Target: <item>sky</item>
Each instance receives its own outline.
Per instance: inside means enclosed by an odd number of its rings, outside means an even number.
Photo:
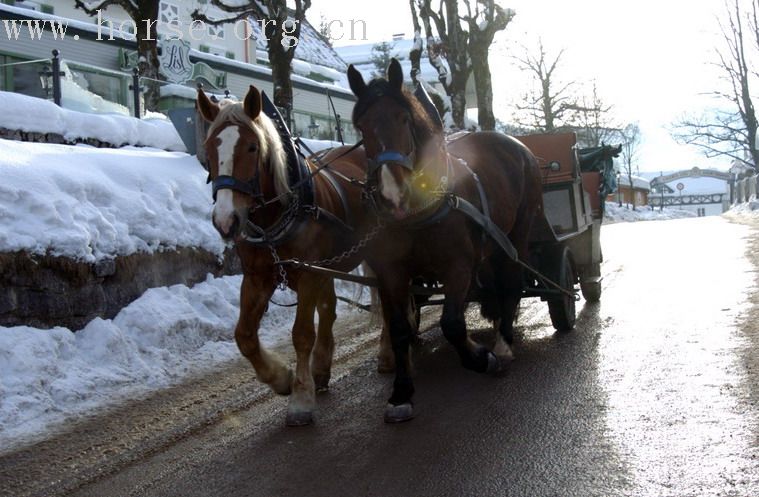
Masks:
[[[730,164],[724,159],[707,159],[694,147],[677,145],[666,128],[686,113],[698,113],[713,102],[703,94],[713,89],[718,74],[713,66],[715,47],[719,46],[717,16],[724,9],[721,0],[639,0],[635,2],[600,0],[575,0],[569,3],[550,0],[501,0],[499,4],[518,13],[506,30],[498,35],[490,53],[494,92],[494,111],[501,120],[510,121],[510,105],[525,94],[527,79],[515,66],[511,56],[524,54],[523,46],[534,47],[540,37],[549,56],[563,49],[561,73],[567,80],[576,80],[589,86],[594,79],[603,101],[612,105],[616,117],[624,123],[639,122],[643,136],[638,165],[641,171],[670,171],[695,167],[726,169]],[[412,34],[408,0],[385,0],[381,2],[361,3],[350,0],[313,0],[309,18],[318,26],[320,14],[329,20],[341,20],[346,27],[352,18],[366,20],[368,41],[343,39],[335,42],[336,46],[389,40],[394,33]]]

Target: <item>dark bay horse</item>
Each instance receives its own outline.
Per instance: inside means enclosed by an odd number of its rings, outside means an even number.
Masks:
[[[413,417],[412,397],[414,386],[406,366],[412,329],[406,311],[410,282],[414,277],[442,283],[445,297],[440,325],[445,337],[456,349],[464,367],[478,372],[497,371],[510,360],[513,323],[523,289],[522,268],[505,254],[472,218],[459,209],[456,199],[465,199],[507,236],[521,260],[528,261],[528,239],[533,219],[542,212],[541,175],[534,157],[527,148],[513,138],[494,132],[469,133],[445,142],[441,123],[425,110],[421,101],[404,88],[401,65],[394,59],[389,66],[387,79],[379,78],[367,83],[352,65],[348,71],[350,87],[358,99],[353,112],[353,122],[362,135],[369,162],[367,172],[367,194],[378,215],[386,219],[388,234],[374,241],[366,259],[377,274],[385,319],[389,326],[396,367],[395,381],[385,416],[387,422],[405,421]],[[468,338],[464,313],[469,300],[480,301],[482,316],[493,321],[498,333],[495,347],[490,351]]]
[[[312,423],[316,389],[326,389],[329,383],[334,343],[332,329],[335,319],[336,297],[332,278],[289,268],[283,273],[275,263],[275,258],[316,261],[343,254],[371,228],[370,219],[361,203],[361,188],[351,183],[350,178],[364,178],[366,161],[363,148],[343,147],[332,150],[321,158],[322,163],[329,163],[329,170],[317,171],[312,162],[295,164],[287,157],[283,139],[271,118],[262,111],[262,94],[252,85],[243,103],[215,104],[199,89],[197,103],[200,115],[211,124],[205,142],[209,171],[214,193],[213,223],[223,238],[234,241],[242,264],[243,276],[240,298],[240,314],[235,331],[235,338],[241,352],[252,364],[260,381],[269,385],[276,393],[290,396],[286,421],[288,425],[302,425]],[[295,375],[283,360],[261,346],[258,335],[261,319],[278,284],[285,284],[298,293],[298,302],[292,336],[296,357]],[[330,268],[349,272],[361,262],[361,253],[336,262]],[[293,168],[299,168],[301,181],[294,180]],[[319,317],[317,333],[314,324],[315,311]]]

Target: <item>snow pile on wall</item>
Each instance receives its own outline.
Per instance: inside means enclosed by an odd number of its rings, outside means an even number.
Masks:
[[[636,210],[634,210],[626,204],[620,207],[617,203],[607,201],[605,204],[605,210],[603,222],[607,224],[619,222],[629,222],[674,219],[692,217],[696,217],[696,213],[687,210],[677,209],[666,207],[662,212],[657,208],[652,211],[650,206],[636,206]]]
[[[0,128],[30,132],[59,134],[69,141],[92,138],[115,145],[129,145],[155,148],[173,151],[187,151],[170,121],[166,119],[141,119],[115,114],[91,114],[62,108],[49,101],[14,93],[0,91],[0,109],[4,109],[0,116]]]
[[[221,256],[225,246],[210,220],[212,201],[210,187],[206,183],[206,172],[193,156],[182,153],[143,148],[102,149],[82,145],[74,146],[0,140],[0,228],[0,251],[8,252],[24,250],[37,254],[62,255],[87,262],[140,252],[148,253],[182,246],[200,248]]]

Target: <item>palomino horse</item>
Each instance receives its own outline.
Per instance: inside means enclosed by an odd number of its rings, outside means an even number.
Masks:
[[[480,372],[497,371],[510,360],[514,318],[523,290],[522,269],[500,248],[509,242],[494,243],[493,230],[484,230],[489,221],[508,237],[520,260],[528,261],[528,238],[533,220],[542,210],[541,176],[534,157],[527,148],[511,137],[495,132],[468,133],[445,143],[439,119],[433,119],[420,100],[403,88],[403,77],[399,62],[392,60],[387,79],[376,79],[367,84],[352,65],[348,71],[350,87],[358,99],[353,112],[353,123],[362,134],[369,165],[367,172],[367,194],[379,215],[386,219],[388,235],[375,240],[366,258],[377,274],[380,294],[395,356],[396,375],[385,417],[386,422],[404,421],[413,418],[412,395],[415,389],[406,366],[412,329],[404,309],[409,297],[409,281],[418,277],[442,283],[445,297],[440,325],[445,337],[456,349],[464,367]],[[468,300],[480,301],[482,316],[493,321],[498,332],[495,347],[490,351],[468,338],[464,314]],[[465,203],[469,205],[469,215],[463,207]]]
[[[316,390],[328,388],[334,344],[332,330],[335,319],[336,297],[332,278],[293,269],[285,269],[276,264],[279,258],[317,261],[334,257],[332,269],[350,271],[361,262],[361,254],[347,253],[372,228],[361,202],[361,188],[353,185],[351,179],[365,177],[365,154],[360,147],[340,147],[329,152],[320,160],[330,168],[317,171],[315,164],[289,160],[284,141],[271,118],[262,111],[262,94],[252,85],[243,103],[215,104],[199,89],[197,103],[200,115],[210,124],[205,145],[214,194],[213,223],[224,239],[234,240],[244,270],[240,299],[240,314],[235,331],[235,339],[242,354],[252,363],[258,378],[279,394],[290,395],[286,420],[287,425],[304,425],[312,422]],[[298,304],[291,338],[297,355],[294,375],[285,362],[260,344],[258,334],[261,319],[278,284],[285,284],[298,293]],[[314,325],[315,310],[319,317],[317,334]]]

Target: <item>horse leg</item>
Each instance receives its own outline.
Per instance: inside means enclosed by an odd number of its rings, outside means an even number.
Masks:
[[[315,384],[311,369],[311,354],[314,347],[316,336],[314,321],[315,312],[320,295],[329,280],[322,277],[307,274],[302,276],[298,282],[298,303],[292,337],[296,355],[296,363],[295,374],[292,385],[292,394],[289,401],[286,422],[287,426],[302,426],[312,423],[314,410],[316,405],[315,394]]]
[[[328,390],[334,349],[333,325],[336,319],[336,298],[333,279],[330,283],[324,286],[318,300],[317,311],[319,320],[315,347],[312,354],[312,374],[315,384],[316,392],[322,392]]]
[[[290,394],[292,373],[285,363],[275,354],[266,350],[261,346],[258,335],[261,318],[266,310],[270,298],[274,290],[274,285],[272,281],[265,278],[255,277],[245,274],[242,281],[240,297],[240,315],[235,330],[235,339],[240,351],[252,364],[260,381],[270,386],[274,392],[283,395]]]
[[[395,357],[393,353],[392,344],[389,330],[390,326],[387,320],[383,316],[383,325],[380,337],[380,349],[378,355],[378,372],[382,374],[389,374],[395,372]],[[419,318],[417,315],[415,304],[412,297],[408,301],[407,314],[407,318],[412,326],[412,333],[410,339],[410,344],[418,344],[418,339]],[[410,353],[407,355],[408,361],[407,367],[411,375],[413,373],[413,364]]]
[[[513,330],[516,316],[521,298],[521,287],[517,290],[507,290],[503,297],[501,311],[502,311],[501,318],[494,323],[495,332],[495,343],[492,351],[498,361],[497,372],[505,369],[514,358],[511,346],[513,342]]]
[[[411,377],[409,349],[413,330],[412,324],[409,320],[408,305],[410,295],[408,278],[398,274],[395,274],[380,282],[380,293],[384,320],[389,331],[390,340],[394,356],[395,374],[392,393],[385,411],[384,417],[385,423],[396,423],[410,420],[414,417],[413,410],[412,398],[414,391],[413,381]]]
[[[513,360],[513,353],[510,346],[513,342],[513,332],[525,283],[523,269],[518,264],[511,260],[503,259],[502,263],[496,266],[500,268],[498,278],[502,299],[500,321],[497,325],[496,341],[493,351],[502,367],[506,365]],[[520,260],[529,261],[529,235],[534,215],[526,213],[527,209],[524,205],[519,210],[518,219],[511,231],[510,236],[515,246]]]
[[[458,353],[462,364],[465,368],[478,372],[488,372],[497,368],[497,360],[494,354],[472,340],[467,333],[465,317],[466,299],[469,290],[471,270],[460,264],[457,271],[455,267],[448,274],[443,283],[445,297],[440,325],[445,337]]]

